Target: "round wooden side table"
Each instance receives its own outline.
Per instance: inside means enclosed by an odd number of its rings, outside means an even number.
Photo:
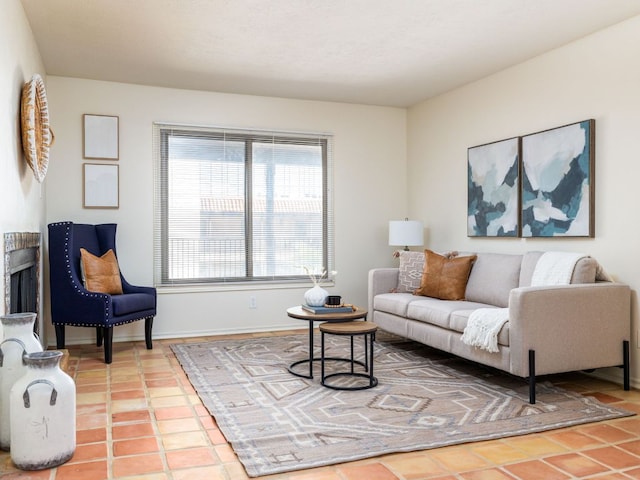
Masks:
[[[312,313],[305,310],[300,306],[296,306],[287,309],[287,315],[292,318],[307,321],[309,328],[309,355],[307,359],[303,359],[292,363],[288,368],[289,372],[296,376],[309,379],[313,379],[313,361],[320,361],[320,357],[314,357],[314,322],[329,322],[334,323],[345,322],[349,322],[362,319],[366,321],[367,311],[358,307],[352,312],[317,314]],[[308,362],[309,366],[308,375],[294,371],[294,367]],[[332,360],[345,361],[349,361],[349,359],[335,358],[331,358]]]
[[[337,390],[362,390],[374,387],[379,383],[373,372],[374,368],[374,346],[375,334],[378,328],[375,323],[364,321],[358,322],[334,323],[322,323],[319,328],[321,333],[321,384],[326,387]],[[350,337],[350,371],[333,373],[325,376],[325,334],[337,335]],[[365,354],[364,368],[366,373],[354,372],[355,363],[359,363],[354,358],[354,336],[364,336]],[[342,377],[362,377],[369,380],[368,384],[360,385],[340,386],[326,382],[329,378]]]

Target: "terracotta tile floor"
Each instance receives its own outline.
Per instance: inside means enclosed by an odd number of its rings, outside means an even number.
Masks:
[[[92,346],[70,347],[69,370],[77,384],[77,448],[73,459],[58,468],[36,472],[22,472],[13,467],[9,453],[0,452],[0,477],[4,480],[92,480],[109,479],[152,480],[247,479],[246,473],[231,448],[195,393],[169,347],[170,343],[208,340],[206,338],[155,341],[153,351],[146,350],[143,342],[114,344],[114,361],[109,367],[102,362],[102,350]],[[544,480],[580,478],[599,479],[640,479],[640,416],[626,418],[500,440],[481,442],[424,451],[389,455],[356,462],[270,476],[273,480],[415,480],[422,479],[505,480],[509,479]],[[601,401],[614,404],[640,413],[640,391],[624,392],[620,386],[579,374],[549,377],[553,381],[579,393],[597,396]],[[234,337],[242,338],[262,336],[253,334]]]

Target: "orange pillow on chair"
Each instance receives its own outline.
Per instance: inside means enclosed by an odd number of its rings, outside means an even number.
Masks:
[[[100,257],[95,256],[82,247],[81,250],[81,266],[83,274],[83,279],[86,289],[92,292],[111,294],[123,294],[122,286],[119,269],[116,256],[112,249],[110,249]]]
[[[415,290],[414,294],[446,300],[464,300],[465,296],[466,287],[473,263],[477,257],[474,255],[457,257],[445,256],[439,255],[432,251],[427,249],[425,252],[425,262],[420,287]]]

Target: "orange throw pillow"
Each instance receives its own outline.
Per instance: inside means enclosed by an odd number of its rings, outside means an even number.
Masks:
[[[111,294],[123,294],[123,292],[117,259],[112,249],[110,249],[100,257],[95,256],[83,248],[80,249],[81,257],[81,264],[84,276],[83,278],[86,289],[92,292]]]
[[[474,262],[477,257],[476,255],[456,257],[445,257],[427,249],[425,252],[425,262],[420,287],[415,290],[414,294],[447,300],[464,300],[467,282]]]

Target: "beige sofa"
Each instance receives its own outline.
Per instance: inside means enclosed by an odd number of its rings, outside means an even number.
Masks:
[[[626,285],[610,281],[597,281],[598,263],[588,256],[576,262],[569,285],[530,286],[535,267],[543,252],[530,252],[520,255],[478,253],[468,278],[464,300],[444,300],[412,294],[412,288],[419,284],[425,255],[421,252],[401,252],[400,268],[379,268],[369,271],[368,296],[369,319],[384,330],[529,380],[530,403],[535,403],[535,376],[615,366],[623,366],[624,388],[629,390],[630,288]],[[470,315],[474,309],[508,307],[508,320],[498,333],[498,353],[467,345],[460,340]]]

